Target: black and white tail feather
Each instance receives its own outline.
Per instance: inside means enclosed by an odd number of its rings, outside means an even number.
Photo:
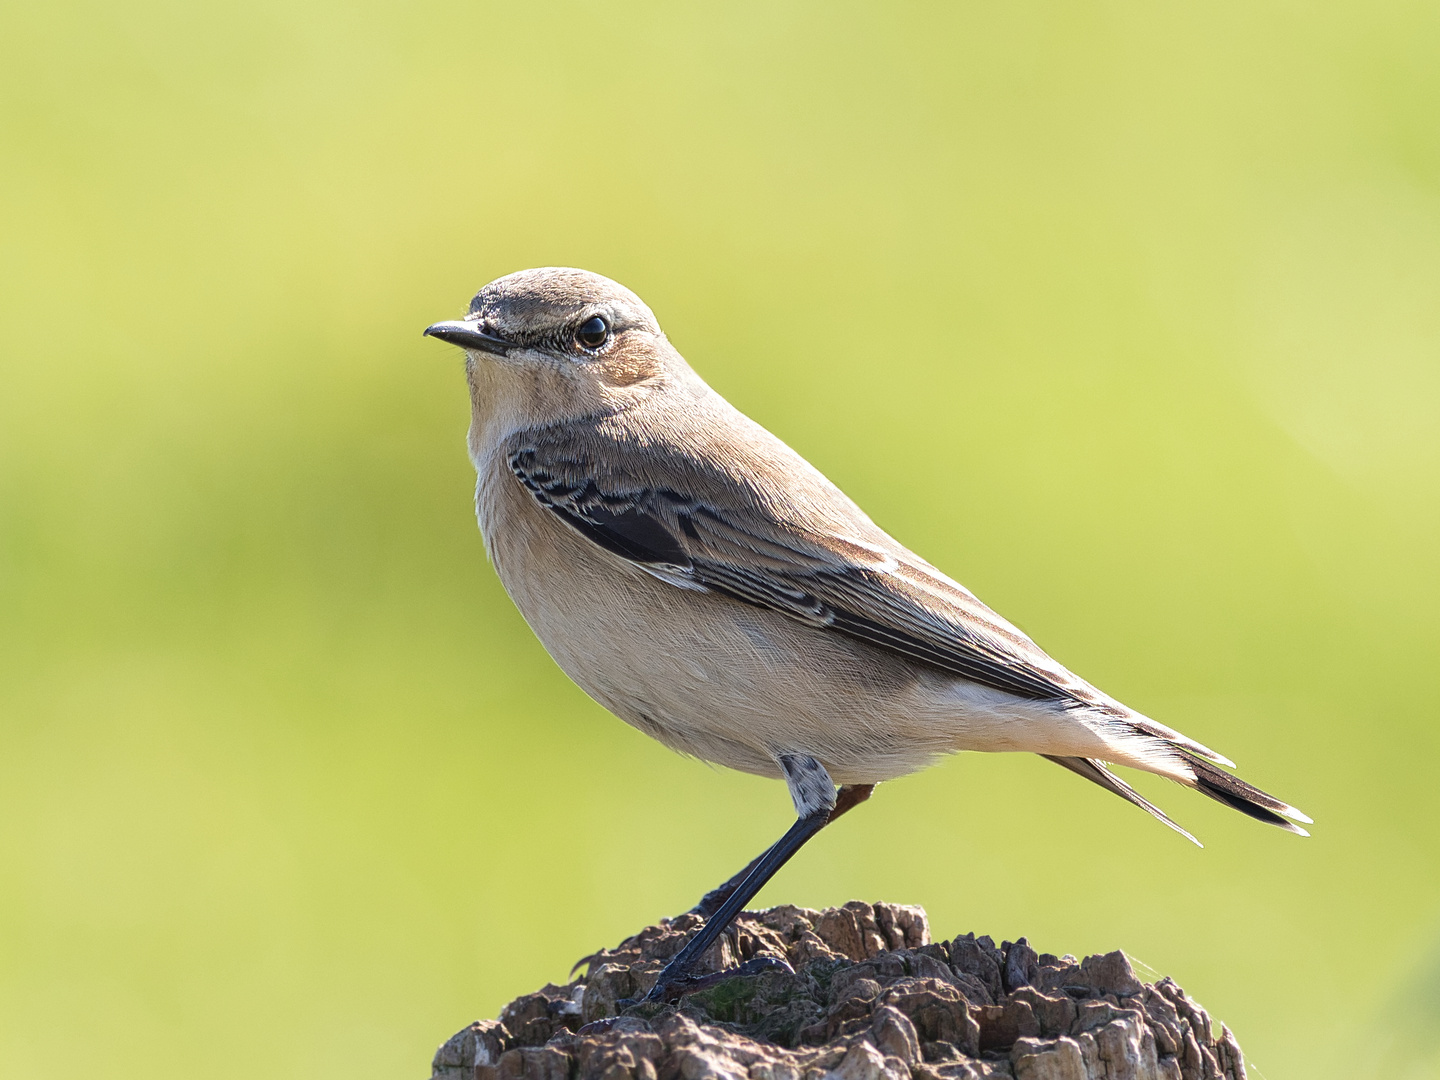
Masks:
[[[1312,819],[1297,809],[1188,752],[1180,750],[1181,755],[1194,772],[1193,789],[1254,819],[1302,836],[1310,835],[1295,822],[1312,823]]]
[[[1174,747],[1193,773],[1193,780],[1179,782],[1252,818],[1302,836],[1310,834],[1296,822],[1311,823],[1312,819],[1284,802],[1222,770],[1185,748]],[[1155,818],[1199,847],[1204,846],[1197,838],[1137,792],[1134,788],[1109,770],[1104,762],[1089,758],[1040,755],[1150,813]]]

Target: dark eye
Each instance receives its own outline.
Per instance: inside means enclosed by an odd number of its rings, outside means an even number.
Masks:
[[[575,332],[575,339],[583,347],[587,349],[597,349],[605,343],[609,334],[609,325],[605,318],[597,315],[592,317],[580,325]]]

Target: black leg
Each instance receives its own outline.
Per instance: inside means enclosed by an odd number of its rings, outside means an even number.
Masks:
[[[796,821],[782,838],[759,858],[741,883],[695,935],[661,972],[657,981],[644,1000],[661,1001],[688,988],[693,981],[688,977],[688,970],[728,926],[731,921],[774,875],[805,843],[825,826],[829,819],[829,810],[825,809]]]
[[[714,915],[770,852],[773,847],[750,862],[745,868],[721,885],[706,894],[688,913],[700,915],[708,919]],[[838,789],[836,807],[830,811],[826,824],[832,823],[846,812],[868,799],[874,788],[873,784],[859,785],[844,785]]]
[[[703,906],[717,894],[726,894],[708,917],[706,923],[661,972],[645,1001],[660,1001],[708,983],[718,978],[776,967],[786,967],[782,962],[757,958],[732,971],[696,979],[688,974],[690,968],[783,865],[811,838],[828,824],[869,797],[874,785],[848,785],[829,797],[834,802],[799,818],[785,835],[738,875],[701,900]],[[823,775],[823,770],[811,759],[803,759]],[[784,759],[788,774],[792,768],[792,761]]]
[[[704,895],[701,899],[688,913],[702,916],[707,919],[711,918],[733,894],[772,849],[768,849],[752,860],[739,872],[722,884]]]

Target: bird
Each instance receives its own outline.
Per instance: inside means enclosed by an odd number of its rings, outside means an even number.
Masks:
[[[467,447],[477,475],[475,509],[487,553],[509,596],[557,665],[594,700],[624,721],[682,754],[786,783],[797,818],[781,838],[695,906],[705,921],[660,974],[646,1000],[666,1000],[715,977],[694,974],[697,960],[778,869],[821,829],[870,797],[875,785],[915,772],[958,750],[1038,754],[1135,805],[1198,845],[1199,841],[1107,767],[1121,765],[1165,777],[1265,823],[1305,836],[1306,814],[1234,776],[1233,762],[1195,740],[1130,708],[1075,675],[957,582],[891,537],[807,460],[708,386],[669,341],[649,307],[632,291],[598,273],[546,266],[501,276],[478,291],[463,318],[433,323],[423,334],[463,348],[471,408]],[[732,971],[784,963],[760,958]]]

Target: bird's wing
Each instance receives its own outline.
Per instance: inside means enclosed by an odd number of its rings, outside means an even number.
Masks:
[[[719,593],[785,614],[820,630],[842,633],[915,661],[1018,696],[1106,708],[1110,701],[1049,657],[1033,642],[969,593],[879,530],[854,504],[784,445],[785,460],[756,463],[725,460],[724,447],[698,452],[661,440],[644,440],[614,432],[550,428],[523,433],[510,439],[505,451],[511,471],[538,502],[596,545],[678,587]]]

